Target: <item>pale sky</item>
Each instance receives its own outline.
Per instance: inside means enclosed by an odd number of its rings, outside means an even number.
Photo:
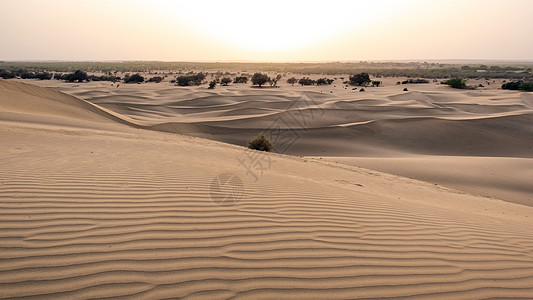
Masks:
[[[84,1],[61,0],[0,0],[0,60],[149,60],[172,61],[304,61],[466,59],[533,60],[533,0],[385,0],[343,1],[330,0],[314,1],[231,1],[110,0]]]

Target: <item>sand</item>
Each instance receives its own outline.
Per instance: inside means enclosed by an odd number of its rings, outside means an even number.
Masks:
[[[395,163],[396,171],[413,167],[412,177],[444,174],[442,182],[450,182],[456,172],[471,179],[464,184],[479,189],[486,170],[503,169],[496,181],[487,185],[513,199],[512,190],[525,197],[531,194],[526,181],[518,181],[516,190],[501,174],[518,169],[516,178],[530,175],[531,156],[526,152],[531,142],[523,137],[530,133],[531,95],[498,91],[469,92],[444,90],[441,86],[415,87],[424,96],[424,89],[437,89],[439,94],[422,108],[416,92],[411,100],[391,88],[350,95],[351,91],[322,92],[298,87],[276,90],[229,87],[210,91],[199,88],[179,88],[144,85],[113,88],[100,84],[75,87],[60,83],[56,88],[82,98],[34,85],[2,80],[0,84],[0,298],[214,298],[313,299],[336,298],[438,298],[530,297],[533,293],[533,207],[443,184],[404,177],[377,171]],[[322,111],[329,107],[338,109],[309,121],[287,153],[309,154],[313,157],[261,153],[252,163],[245,160],[259,153],[246,151],[243,147],[201,138],[232,139],[237,144],[251,133],[267,128],[275,117],[287,113],[286,105],[294,101],[306,103],[305,111]],[[472,134],[472,139],[491,149],[467,143],[453,147],[435,146],[419,137],[423,129],[440,133],[439,139],[451,137],[444,134],[457,126]],[[476,97],[483,107],[467,113],[462,107],[428,109],[438,101],[458,102],[464,95]],[[444,168],[446,162],[473,166],[468,173],[438,170],[428,175],[420,166],[434,164]],[[360,126],[360,145],[352,146],[342,135],[343,129]],[[481,122],[498,132],[492,140],[473,135]],[[229,173],[240,179],[216,192],[219,180]],[[408,141],[383,138],[410,131],[420,139]],[[343,105],[356,106],[346,118],[335,116]],[[350,97],[358,101],[379,101],[366,109],[350,102]],[[373,170],[357,166],[366,163],[378,167]],[[402,119],[377,116],[399,116],[403,110],[407,116]],[[220,196],[229,196],[222,206]],[[378,157],[392,160],[385,164]],[[402,157],[411,159],[402,165]]]

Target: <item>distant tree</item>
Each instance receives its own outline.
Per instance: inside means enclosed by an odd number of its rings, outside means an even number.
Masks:
[[[372,81],[372,87],[379,87],[380,86],[382,82],[380,81]]]
[[[287,83],[291,84],[292,86],[299,81],[294,77],[290,77],[292,78],[287,79]]]
[[[234,83],[247,83],[248,81],[248,77],[246,76],[238,76],[237,78],[236,76],[233,82]]]
[[[124,83],[141,83],[145,80],[143,76],[142,76],[138,73],[135,74],[130,76],[126,76],[124,79]]]
[[[216,87],[217,81],[215,80],[213,80],[209,82],[208,90],[209,89],[214,89]]]
[[[260,87],[271,80],[270,77],[265,74],[259,73],[255,73],[252,77],[251,82],[252,80],[252,85],[256,85]]]
[[[223,77],[220,81],[221,85],[226,86],[233,81],[231,78],[227,77]]]
[[[359,74],[351,75],[349,78],[350,83],[353,85],[361,86],[365,86],[372,81],[370,79],[368,73],[361,73]]]
[[[282,78],[282,75],[278,74],[275,78],[272,78],[269,82],[271,86],[275,87],[277,86],[277,82]]]
[[[444,84],[451,86],[453,88],[459,89],[463,89],[466,88],[466,80],[462,78],[453,78],[444,82]]]

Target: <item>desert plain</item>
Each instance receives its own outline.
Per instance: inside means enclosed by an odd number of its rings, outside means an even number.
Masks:
[[[257,88],[243,83],[209,89],[205,86],[177,87],[166,82],[112,85],[108,82],[68,83],[58,81],[0,80],[0,298],[70,299],[87,298],[279,299],[488,298],[532,298],[533,285],[533,92],[500,90],[501,81],[477,90],[455,90],[439,83],[400,85],[385,77],[383,87],[367,87],[363,93],[337,81],[329,86],[300,86],[281,83],[279,88]],[[263,131],[275,141],[274,153],[245,149],[246,140]]]

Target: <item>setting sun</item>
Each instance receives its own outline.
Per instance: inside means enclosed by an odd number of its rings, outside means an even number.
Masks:
[[[238,48],[262,52],[287,51],[298,49],[302,49],[306,46],[325,42],[353,30],[362,31],[369,29],[371,24],[387,16],[386,9],[381,9],[381,14],[375,13],[379,6],[362,2],[350,1],[340,2],[330,6],[317,2],[309,1],[305,2],[291,1],[272,1],[268,3],[262,3],[246,1],[224,2],[209,2],[202,6],[194,2],[181,3],[173,1],[166,3],[171,9],[166,12],[174,19],[177,25],[188,28],[201,35],[205,34],[213,39]],[[395,7],[394,3],[389,1],[389,8]]]

